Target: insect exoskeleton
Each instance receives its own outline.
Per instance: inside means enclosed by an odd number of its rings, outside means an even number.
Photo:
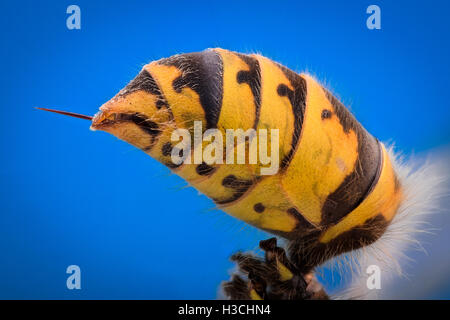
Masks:
[[[221,49],[210,49],[199,53],[180,54],[145,65],[137,77],[102,107],[93,120],[92,129],[106,131],[142,150],[167,166],[212,200],[224,211],[254,226],[293,241],[299,255],[309,256],[302,267],[307,270],[335,255],[370,244],[380,237],[394,216],[403,198],[403,192],[384,145],[368,133],[344,106],[311,76],[297,73],[269,59],[257,54],[246,55]],[[278,134],[255,135],[261,139],[255,150],[277,155],[278,168],[271,174],[262,174],[262,170],[272,164],[259,161],[249,163],[251,139],[247,135],[244,140],[246,162],[240,163],[225,161],[234,158],[242,144],[235,143],[232,148],[225,148],[227,132],[240,130],[245,133],[276,129]],[[185,160],[206,151],[214,140],[215,163],[205,161],[174,163],[172,155],[177,154]],[[180,149],[179,142],[173,140],[173,132],[182,128],[193,136],[188,149]],[[196,125],[202,129],[195,133]],[[199,136],[199,143],[192,142]],[[232,136],[233,143],[239,137]],[[212,131],[214,138],[207,137]],[[227,149],[223,154],[218,151]]]

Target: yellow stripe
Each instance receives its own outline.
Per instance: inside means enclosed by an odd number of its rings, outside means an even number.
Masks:
[[[236,55],[229,51],[221,49],[213,50],[219,53],[223,62],[223,99],[220,116],[218,122],[217,128],[224,134],[226,129],[241,129],[246,130],[253,127],[256,113],[256,108],[253,95],[250,86],[246,83],[238,83],[237,78],[238,71],[248,71],[249,69],[248,65]]]
[[[173,87],[173,81],[180,76],[183,72],[174,66],[161,65],[156,62],[152,62],[144,67],[153,77],[157,83],[163,95],[168,102],[174,118],[175,124],[168,128],[162,137],[161,142],[169,142],[172,132],[177,128],[182,128],[190,130],[191,134],[191,138],[193,138],[193,131],[194,121],[201,121],[203,130],[206,128],[206,122],[204,110],[201,104],[199,95],[193,90],[187,87],[182,88],[181,92],[177,93]],[[190,182],[199,179],[203,180],[205,178],[199,175],[195,172],[196,165],[183,165],[173,170],[180,176]],[[150,155],[161,161],[163,159],[170,162],[170,156],[166,157],[156,154],[161,151],[154,148],[154,153]],[[157,147],[162,148],[161,143]]]
[[[327,197],[339,187],[347,175],[353,171],[358,154],[358,143],[356,133],[351,129],[349,133],[345,133],[332,105],[327,98],[323,89],[314,79],[307,75],[303,75],[307,83],[307,93],[306,106],[300,143],[293,158],[282,179],[283,188],[290,198],[292,202],[303,216],[312,223],[318,225],[321,221],[321,210]],[[323,108],[332,111],[332,118],[321,119]]]
[[[258,60],[261,71],[261,105],[259,122],[257,128],[260,129],[279,129],[279,157],[280,161],[288,154],[291,148],[291,144],[294,127],[294,119],[293,110],[288,97],[279,95],[277,91],[279,84],[285,84],[289,89],[293,90],[290,82],[278,66],[272,61],[260,55],[252,55]],[[272,144],[270,138],[270,130],[268,133],[268,152],[271,152],[270,147]]]

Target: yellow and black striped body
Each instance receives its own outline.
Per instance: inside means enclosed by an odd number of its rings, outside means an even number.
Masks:
[[[210,198],[224,211],[252,225],[291,240],[291,246],[300,255],[309,255],[305,268],[313,267],[332,256],[370,244],[381,236],[395,214],[402,199],[402,192],[384,145],[369,134],[337,99],[310,76],[296,73],[260,55],[245,55],[221,49],[211,49],[199,53],[183,54],[153,62],[145,66],[139,75],[115,97],[104,105],[94,119],[92,128],[106,131],[138,147],[188,181],[191,185]],[[280,169],[276,175],[260,175],[261,164],[173,164],[170,157],[174,144],[171,140],[172,131],[181,127],[193,131],[194,121],[201,121],[203,130],[217,128],[225,135],[225,129],[279,129],[279,155]]]

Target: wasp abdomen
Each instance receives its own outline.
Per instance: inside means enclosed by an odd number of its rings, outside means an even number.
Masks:
[[[103,114],[94,121],[93,127],[108,131],[142,149],[150,155],[168,166],[197,189],[212,199],[226,212],[257,227],[297,241],[303,249],[323,258],[363,246],[377,239],[394,215],[402,198],[401,189],[384,146],[368,133],[346,108],[328,91],[309,75],[297,73],[260,55],[246,55],[221,49],[211,49],[197,53],[182,54],[148,64],[136,78],[114,98],[102,107]],[[208,164],[204,162],[174,164],[171,157],[177,142],[172,142],[172,133],[177,129],[186,129],[195,137],[195,122],[201,123],[201,135],[209,129],[216,129],[225,138],[229,129],[246,131],[253,129],[257,132],[274,129],[278,131],[278,140],[269,134],[265,138],[270,151],[278,154],[279,169],[273,175],[263,175],[260,170],[268,164],[256,163],[227,163],[227,153],[219,162]],[[111,114],[138,114],[144,121],[115,122]],[[194,146],[184,157],[194,156],[200,147],[205,149],[209,143],[204,141]],[[148,131],[150,122],[156,126],[154,131]]]

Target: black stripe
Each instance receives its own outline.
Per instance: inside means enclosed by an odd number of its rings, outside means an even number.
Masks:
[[[207,125],[207,129],[212,128],[216,128],[221,110],[223,95],[223,65],[222,60],[219,54],[211,50],[193,53],[176,55],[159,61],[159,64],[174,66],[181,71],[182,75],[175,79],[172,84],[175,91],[180,93],[183,88],[188,87],[195,91],[199,96],[202,107],[205,113],[205,117]]]
[[[336,114],[345,132],[354,131],[357,136],[358,148],[358,155],[353,172],[348,175],[337,189],[331,194],[327,198],[322,208],[322,219],[321,224],[326,225],[333,224],[337,222],[356,208],[367,196],[376,184],[381,170],[383,159],[381,150],[381,146],[377,140],[367,132],[342,103],[338,100],[328,91],[324,89],[329,100],[333,106]],[[327,122],[327,119],[322,120]]]
[[[374,217],[370,218],[360,225],[355,226],[351,229],[342,233],[327,243],[322,243],[317,240],[320,238],[320,230],[315,231],[305,234],[297,233],[295,238],[290,238],[294,241],[289,242],[289,255],[292,260],[297,262],[297,267],[304,273],[308,273],[315,267],[322,264],[328,259],[346,252],[356,250],[362,247],[370,245],[382,236],[388,226],[389,222],[385,220],[384,216],[380,213]]]
[[[104,126],[113,125],[122,122],[131,122],[137,125],[139,128],[150,136],[150,145],[146,147],[142,150],[148,151],[152,148],[156,141],[156,139],[162,132],[158,124],[151,120],[146,116],[140,113],[115,113],[113,119],[106,119],[102,121],[99,125]]]
[[[159,109],[164,106],[170,110],[167,102],[162,93],[155,80],[152,76],[148,71],[144,69],[124,88],[119,92],[118,96],[125,96],[134,92],[138,91],[143,90],[157,97],[156,106]]]
[[[259,121],[260,116],[261,102],[261,72],[259,63],[257,59],[250,56],[238,53],[234,53],[249,66],[249,70],[242,70],[237,73],[236,79],[239,84],[244,83],[248,84],[252,92],[254,98],[255,110],[255,118],[253,128],[256,129]]]
[[[305,79],[298,74],[287,68],[279,64],[276,64],[283,72],[290,82],[290,83],[294,90],[292,90],[284,84],[280,84],[277,89],[277,93],[281,96],[287,96],[291,104],[294,117],[294,129],[291,144],[291,148],[288,154],[283,158],[280,166],[282,170],[287,168],[294,155],[300,139],[304,116],[306,105],[307,88]]]
[[[130,114],[126,113],[120,113],[115,115],[115,121],[128,121],[132,122],[138,126],[144,131],[153,137],[158,136],[161,132],[158,125],[153,121],[149,120],[145,115],[138,113],[134,113]]]

